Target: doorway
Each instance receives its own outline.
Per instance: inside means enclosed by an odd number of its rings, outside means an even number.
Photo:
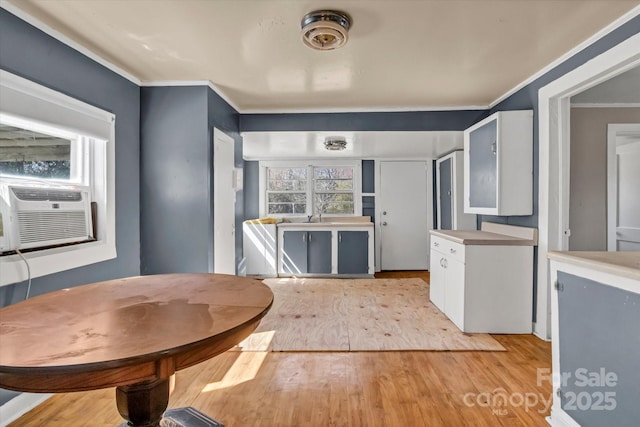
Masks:
[[[214,273],[231,274],[236,274],[235,257],[235,193],[233,185],[234,161],[234,139],[218,129],[214,127],[213,146],[214,184],[213,192],[214,216]]]
[[[640,34],[636,34],[586,63],[545,86],[538,92],[539,104],[539,215],[538,280],[537,286],[535,334],[544,339],[551,339],[551,321],[550,298],[551,294],[550,277],[547,255],[549,251],[568,249],[568,232],[569,148],[570,134],[569,130],[570,104],[570,97],[599,84],[613,77],[640,65]]]
[[[640,198],[638,190],[640,183],[640,133],[640,123],[636,124],[612,124],[608,126],[607,157],[608,172],[607,177],[608,198],[607,207],[607,251],[640,251]]]

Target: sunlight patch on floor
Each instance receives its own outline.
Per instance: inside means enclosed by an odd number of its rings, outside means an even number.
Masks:
[[[202,390],[203,393],[214,391],[234,386],[254,379],[258,373],[269,351],[260,352],[240,352],[237,358],[222,380],[207,384]],[[257,334],[260,341],[270,342],[276,331],[266,331]]]

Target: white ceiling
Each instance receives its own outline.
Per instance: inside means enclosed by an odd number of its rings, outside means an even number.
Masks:
[[[640,0],[344,0],[132,0],[124,1],[102,0],[0,0],[10,10],[20,9],[144,83],[166,81],[209,81],[241,112],[414,110],[458,108],[473,106],[486,107],[638,5]],[[309,11],[327,8],[339,9],[351,15],[353,23],[349,41],[341,50],[324,52],[313,51],[303,45],[300,36],[300,20]]]

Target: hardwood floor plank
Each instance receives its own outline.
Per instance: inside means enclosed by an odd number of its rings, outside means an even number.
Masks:
[[[551,345],[531,335],[493,335],[495,339],[506,348],[506,352],[475,351],[439,352],[417,351],[385,352],[247,352],[229,351],[206,362],[178,372],[169,407],[192,406],[231,427],[314,426],[383,427],[430,426],[546,426],[545,416],[550,412],[542,400],[551,398],[551,383],[538,380],[539,369],[551,369]],[[121,421],[115,406],[114,389],[56,395],[13,423],[10,427],[62,426],[66,427],[117,426]],[[496,400],[496,389],[503,389],[512,402],[502,406]],[[528,407],[516,399],[528,393],[534,404]]]

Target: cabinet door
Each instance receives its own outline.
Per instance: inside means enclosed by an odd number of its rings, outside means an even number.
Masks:
[[[284,245],[283,246],[283,256],[282,263],[284,272],[288,274],[302,274],[307,273],[308,269],[307,258],[307,231],[285,231],[283,234]]]
[[[497,119],[491,121],[480,127],[470,132],[469,137],[469,205],[473,208],[497,208]]]
[[[440,311],[445,312],[445,273],[444,262],[445,258],[444,255],[437,251],[432,250],[430,260],[430,281],[429,296],[430,300]]]
[[[369,260],[368,247],[369,233],[366,231],[338,231],[338,274],[368,274],[368,258]]]
[[[464,331],[464,317],[465,295],[465,264],[450,257],[444,259],[444,264],[446,272],[445,295],[446,308],[445,313],[460,330]]]
[[[332,272],[331,255],[332,251],[331,244],[331,231],[315,231],[311,232],[308,232],[307,272],[315,274],[329,274]]]
[[[452,216],[453,212],[452,195],[452,158],[450,157],[438,163],[439,183],[438,187],[439,219],[439,229],[446,230],[451,230],[453,226]]]

